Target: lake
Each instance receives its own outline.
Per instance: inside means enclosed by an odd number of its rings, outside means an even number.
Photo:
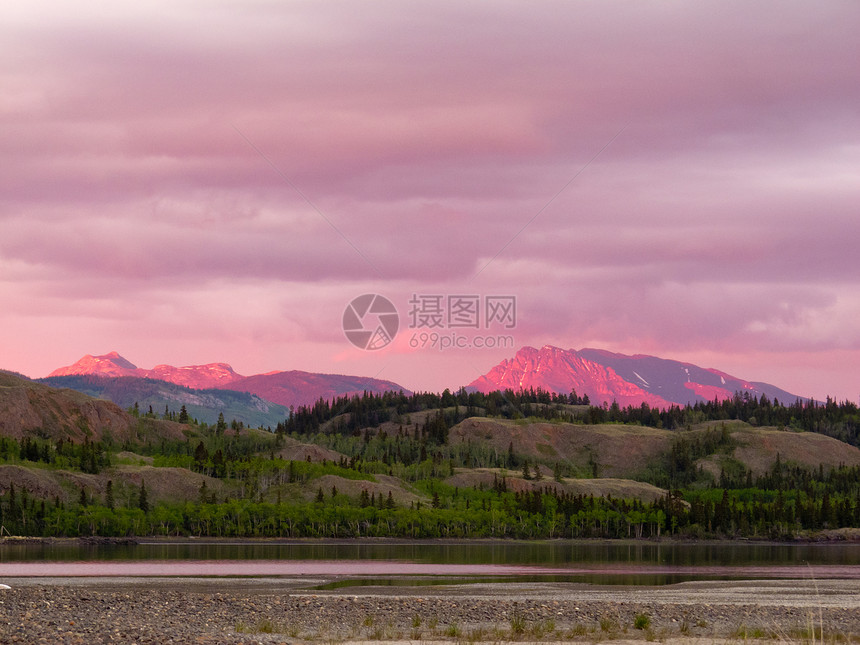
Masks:
[[[189,539],[176,541],[143,541],[138,544],[87,544],[63,541],[40,544],[3,544],[0,548],[0,578],[77,576],[266,577],[325,576],[337,585],[438,583],[517,580],[578,582],[596,584],[659,585],[695,580],[786,578],[835,579],[860,579],[860,544],[787,544],[736,542],[707,542],[703,543],[556,541],[525,542],[509,541],[410,542],[392,541],[213,541]]]

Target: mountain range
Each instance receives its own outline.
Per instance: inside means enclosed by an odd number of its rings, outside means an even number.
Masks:
[[[747,381],[714,369],[705,369],[692,364],[646,355],[625,355],[598,349],[567,350],[548,345],[538,349],[523,346],[513,358],[504,360],[487,373],[469,384],[468,388],[485,392],[503,389],[519,390],[532,388],[568,394],[574,389],[579,396],[587,395],[592,404],[616,401],[622,406],[647,404],[652,407],[664,408],[674,405],[682,406],[699,402],[730,398],[737,392],[747,392],[752,395],[778,399],[783,402],[794,402],[799,397],[777,387],[764,383]]]
[[[227,419],[236,419],[250,425],[273,425],[288,415],[288,408],[312,404],[318,400],[371,392],[409,391],[395,382],[365,377],[292,371],[277,371],[248,376],[240,375],[227,363],[184,366],[158,365],[151,369],[139,368],[116,352],[101,355],[87,355],[72,365],[57,369],[40,382],[57,387],[66,387],[98,397],[109,399],[126,408],[137,402],[143,408],[151,405],[157,413],[167,406],[173,411],[183,404],[192,416],[212,424],[221,411]],[[574,350],[547,345],[541,348],[524,347],[469,384],[467,388],[480,391],[534,389],[569,394],[574,389],[579,396],[587,395],[592,404],[617,402],[622,406],[647,404],[658,409],[729,398],[739,391],[787,402],[802,398],[769,384],[744,380],[721,371],[688,363],[646,355],[626,355],[593,348]]]
[[[293,371],[277,371],[248,376],[238,374],[229,364],[221,363],[176,367],[169,365],[158,365],[151,369],[140,368],[114,351],[103,355],[86,355],[74,364],[56,369],[40,381],[46,384],[69,388],[108,398],[127,408],[136,401],[141,405],[152,405],[157,413],[167,404],[172,411],[184,404],[191,415],[211,423],[221,411],[227,419],[236,418],[252,425],[259,425],[261,415],[267,418],[265,425],[273,425],[271,419],[283,420],[287,416],[289,407],[312,404],[321,398],[330,399],[368,392],[409,391],[394,382],[366,377]],[[241,407],[252,408],[243,412]],[[120,383],[110,382],[118,379]]]
[[[160,380],[195,389],[205,389],[214,388],[233,389],[225,387],[244,378],[235,372],[230,365],[223,363],[177,367],[169,365],[158,365],[151,369],[139,368],[116,352],[113,351],[107,354],[95,356],[87,354],[70,366],[58,368],[49,374],[48,378],[75,375],[94,375],[106,377],[130,377]]]

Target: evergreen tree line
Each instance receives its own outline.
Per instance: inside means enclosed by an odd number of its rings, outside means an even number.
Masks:
[[[590,405],[587,396],[580,397],[574,390],[569,395],[552,393],[537,389],[495,391],[487,394],[462,389],[455,393],[446,390],[442,394],[418,393],[407,395],[402,392],[365,393],[361,396],[339,397],[330,402],[322,399],[310,406],[301,406],[275,429],[280,433],[304,435],[319,432],[326,423],[338,417],[327,431],[350,434],[417,412],[436,409],[444,412],[444,419],[449,428],[467,417],[482,416],[512,419],[529,418],[592,424],[615,423],[640,425],[668,429],[681,429],[705,422],[737,420],[756,426],[773,426],[828,435],[855,446],[860,445],[860,410],[856,404],[848,401],[838,402],[828,397],[825,402],[799,399],[787,404],[763,395],[758,397],[747,392],[739,392],[729,399],[700,402],[684,407],[674,405],[666,409],[651,408],[646,402],[636,406],[621,407],[615,402],[598,406]]]
[[[87,438],[79,444],[61,439],[55,442],[45,439],[25,437],[20,441],[9,437],[0,437],[0,463],[9,463],[28,462],[43,463],[56,468],[76,469],[89,474],[98,474],[111,464],[107,447],[103,442],[92,442]]]
[[[565,406],[586,406],[590,403],[587,396],[579,397],[574,390],[568,395],[547,392],[539,389],[497,391],[485,394],[480,392],[468,392],[462,388],[454,394],[447,389],[442,393],[415,393],[408,395],[402,392],[365,393],[358,395],[337,397],[331,401],[320,399],[312,405],[293,409],[290,417],[276,427],[276,431],[289,434],[296,433],[301,435],[318,432],[325,423],[343,415],[343,419],[332,430],[344,434],[353,433],[367,427],[374,427],[406,415],[427,410],[447,411],[450,407],[456,409],[456,414],[446,413],[449,426],[467,418],[477,416],[494,416],[513,419],[534,416],[538,418],[574,420],[576,415]]]
[[[616,404],[590,407],[580,419],[588,423],[616,423],[635,424],[668,429],[680,429],[704,422],[715,421],[738,420],[754,426],[774,426],[796,431],[813,432],[830,436],[852,445],[860,445],[860,411],[857,404],[849,401],[837,402],[829,397],[823,402],[798,399],[791,403],[785,404],[764,395],[757,397],[747,392],[738,392],[733,397],[723,400],[699,402],[687,407],[672,406],[667,409],[652,408],[646,404],[622,408]]]
[[[497,479],[491,487],[456,488],[434,481],[421,482],[420,488],[433,500],[431,504],[396,502],[391,495],[370,496],[366,489],[354,496],[319,487],[314,501],[295,503],[267,501],[255,496],[214,501],[203,483],[197,502],[150,504],[144,482],[126,504],[117,504],[110,485],[101,500],[82,492],[77,504],[43,500],[13,486],[0,499],[0,524],[7,533],[39,536],[201,535],[235,537],[349,537],[372,536],[407,537],[599,538],[710,537],[788,538],[801,531],[860,526],[860,488],[857,483],[857,469],[839,468],[830,479],[855,482],[842,493],[818,481],[808,490],[719,489],[670,493],[651,502],[570,494],[549,483],[533,490],[512,492],[505,478]]]

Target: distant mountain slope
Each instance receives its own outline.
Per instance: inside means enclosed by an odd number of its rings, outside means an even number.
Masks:
[[[622,406],[646,404],[652,407],[665,408],[672,404],[683,405],[729,398],[737,391],[745,391],[757,396],[765,395],[786,402],[792,402],[798,397],[771,385],[746,381],[717,370],[701,368],[692,364],[645,355],[628,356],[597,349],[567,350],[545,345],[540,350],[530,347],[521,348],[513,358],[504,360],[485,375],[472,382],[469,387],[486,392],[498,389],[526,389],[531,388],[568,394],[574,388],[579,395],[587,395],[593,404],[616,401]]]
[[[98,356],[86,355],[74,364],[54,370],[47,378],[88,375],[116,378],[125,377],[160,380],[198,390],[228,390],[255,395],[266,401],[288,407],[312,404],[321,398],[330,399],[340,396],[374,392],[407,390],[394,382],[367,377],[312,373],[300,371],[279,371],[249,376],[237,374],[227,363],[213,363],[202,365],[179,367],[159,365],[150,370],[139,368],[116,352]],[[228,395],[212,395],[223,399]],[[258,403],[251,402],[260,412]],[[201,403],[201,407],[209,406]]]
[[[228,387],[233,390],[250,392],[276,403],[298,406],[312,404],[321,398],[328,400],[342,396],[360,395],[365,391],[375,393],[390,391],[410,392],[394,382],[366,377],[315,373],[294,370],[245,377],[231,383]]]
[[[645,355],[637,355],[629,356],[598,349],[586,348],[576,353],[580,356],[614,370],[627,381],[636,383],[646,390],[658,394],[662,397],[679,404],[694,403],[700,400],[709,400],[729,398],[739,391],[746,391],[757,396],[766,395],[771,399],[776,398],[785,403],[792,403],[799,397],[772,385],[744,380],[712,368],[702,368],[692,364]],[[698,396],[691,398],[691,393]]]
[[[0,436],[8,436],[18,439],[29,436],[57,439],[62,438],[80,442],[88,437],[95,440],[109,434],[115,440],[161,438],[184,439],[183,430],[186,426],[171,422],[152,419],[135,419],[113,402],[95,399],[74,390],[53,388],[7,372],[0,371]]]
[[[168,365],[158,365],[146,372],[148,378],[166,381],[193,389],[204,389],[223,388],[243,376],[236,373],[230,365],[225,363],[211,363],[204,365],[175,367]]]
[[[117,377],[106,377],[94,374],[47,377],[38,381],[54,387],[70,388],[97,398],[107,399],[127,410],[137,402],[142,413],[151,407],[155,413],[161,414],[166,406],[176,413],[184,404],[189,415],[199,421],[211,424],[217,421],[220,412],[228,422],[234,419],[252,427],[274,427],[285,419],[289,412],[288,408],[265,400],[256,395],[238,391],[222,389],[194,389],[162,380],[127,376]]]

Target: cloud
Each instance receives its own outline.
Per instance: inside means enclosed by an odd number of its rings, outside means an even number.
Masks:
[[[710,357],[747,355],[778,362],[794,348],[799,365],[856,349],[858,202],[860,90],[856,81],[858,7],[839,2],[815,7],[800,1],[679,5],[615,3],[465,5],[452,2],[412,2],[407,12],[383,3],[223,3],[205,8],[189,2],[104,7],[90,2],[5,8],[0,40],[0,285],[1,331],[17,334],[22,349],[8,366],[26,372],[56,368],[56,356],[101,351],[89,345],[110,340],[112,349],[159,353],[158,362],[181,362],[170,351],[204,362],[249,357],[246,370],[363,368],[360,356],[346,355],[336,322],[343,305],[360,292],[384,292],[405,303],[411,293],[512,293],[521,305],[517,344],[603,345],[618,350]],[[470,382],[475,365],[504,355],[492,352],[425,358],[404,351],[391,369],[411,385]],[[857,378],[837,361],[847,392]]]

